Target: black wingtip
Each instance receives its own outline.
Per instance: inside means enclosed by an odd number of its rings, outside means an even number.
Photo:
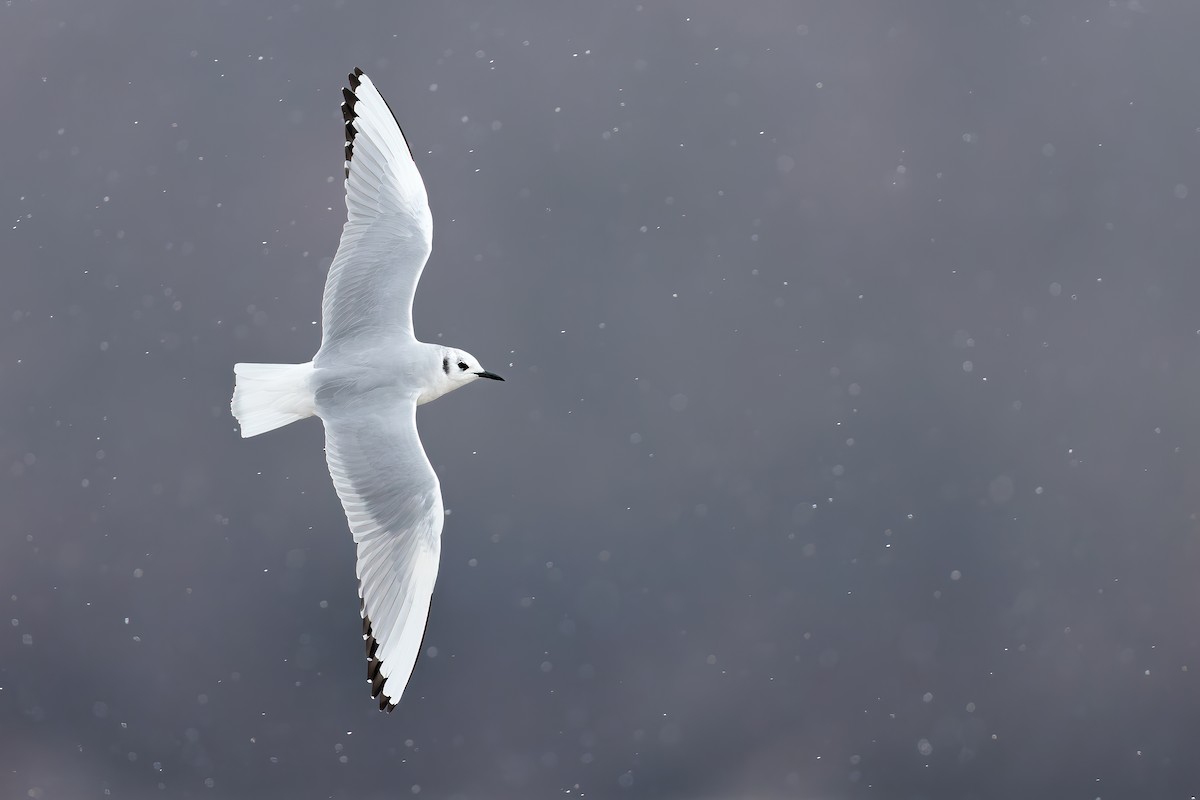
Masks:
[[[341,107],[345,125],[345,138],[346,142],[344,152],[345,165],[344,169],[345,177],[349,179],[351,162],[353,157],[353,144],[357,131],[352,122],[358,117],[355,108],[358,98],[351,89],[343,87],[342,92],[344,98]],[[356,72],[349,75],[350,85],[356,90],[361,83],[355,75],[361,75],[362,71],[356,68]]]
[[[378,643],[373,634],[372,624],[366,613],[365,602],[360,597],[360,611],[363,621],[363,635],[368,666],[367,674],[372,698],[378,699],[380,710],[390,712],[395,708],[395,703],[386,695],[381,692],[386,681],[381,671],[382,664],[377,655]]]
[[[361,68],[356,67],[355,71],[349,74],[348,79],[350,85],[349,89],[343,87],[343,94],[344,100],[341,107],[346,126],[346,140],[352,155],[352,144],[357,131],[352,124],[353,120],[357,118],[355,107],[359,99],[355,93],[361,84],[360,78],[365,74]],[[380,95],[401,132],[409,151],[410,158],[415,158],[404,132],[387,100]],[[349,164],[347,164],[345,171],[347,179],[349,177]],[[351,157],[347,156],[346,161],[350,163]]]

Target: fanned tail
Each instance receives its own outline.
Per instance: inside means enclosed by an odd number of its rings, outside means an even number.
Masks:
[[[312,382],[313,367],[311,362],[300,364],[277,364],[243,363],[235,364],[235,386],[230,409],[240,425],[242,437],[252,437],[313,415],[315,411],[315,400]]]

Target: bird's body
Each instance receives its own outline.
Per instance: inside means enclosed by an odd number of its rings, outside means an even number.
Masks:
[[[479,378],[501,379],[464,351],[415,340],[411,315],[412,299],[432,243],[432,224],[425,189],[402,132],[385,101],[361,70],[355,70],[344,93],[347,221],[328,276],[322,304],[322,344],[311,362],[300,364],[238,364],[231,408],[246,438],[316,414],[325,425],[327,462],[357,547],[357,570],[370,683],[381,708],[392,709],[405,689],[420,649],[438,567],[444,513],[439,482],[422,448],[415,421],[415,408]]]

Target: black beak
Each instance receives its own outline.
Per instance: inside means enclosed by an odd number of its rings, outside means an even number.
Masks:
[[[478,377],[490,379],[500,381],[504,381],[505,379],[498,375],[491,372],[486,371],[483,371],[475,373]]]

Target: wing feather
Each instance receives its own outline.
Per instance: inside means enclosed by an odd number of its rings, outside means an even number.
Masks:
[[[327,461],[335,488],[344,508],[357,548],[356,573],[358,577],[369,680],[382,709],[391,710],[401,697],[418,658],[438,570],[444,514],[439,482],[424,452],[416,427],[416,397],[393,398],[371,393],[338,404],[335,411],[324,409]]]
[[[345,154],[347,222],[327,277],[322,306],[322,345],[314,360],[317,367],[337,352],[358,352],[383,344],[413,339],[412,304],[417,285],[432,247],[432,220],[426,191],[406,139],[387,103],[367,76],[357,69],[349,76],[350,88],[342,90],[346,137]]]

